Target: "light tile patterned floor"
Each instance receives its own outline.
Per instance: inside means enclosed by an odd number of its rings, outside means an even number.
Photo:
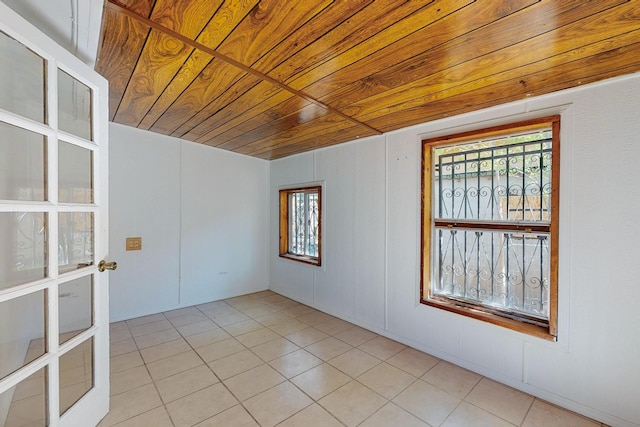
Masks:
[[[99,426],[140,427],[288,426],[321,427],[344,426],[425,426],[460,427],[464,426],[597,427],[601,424],[554,406],[521,392],[271,292],[271,290],[111,324],[111,410]]]

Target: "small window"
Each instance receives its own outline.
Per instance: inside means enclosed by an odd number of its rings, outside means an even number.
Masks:
[[[422,276],[421,302],[430,305],[552,340],[557,336],[557,307],[559,118],[554,116],[532,121],[423,141]]]
[[[280,190],[280,256],[298,261],[321,266],[321,186],[310,187]]]

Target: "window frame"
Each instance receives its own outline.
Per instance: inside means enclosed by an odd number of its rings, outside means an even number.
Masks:
[[[321,266],[322,250],[322,185],[309,185],[282,189],[279,190],[279,257],[316,266]],[[317,240],[318,242],[318,256],[296,254],[289,251],[290,235],[290,212],[289,195],[294,193],[317,194],[318,224]]]
[[[560,176],[560,115],[554,115],[492,127],[422,140],[421,215],[420,303],[531,335],[551,341],[556,341],[558,332],[558,260],[559,218],[560,206],[559,202]],[[489,138],[497,138],[519,132],[532,131],[545,127],[551,127],[552,141],[551,211],[549,229],[549,294],[548,325],[542,325],[508,317],[478,306],[461,304],[454,299],[434,295],[431,289],[434,276],[431,266],[433,242],[432,238],[435,228],[433,206],[436,201],[432,184],[433,175],[432,164],[432,149],[439,146],[461,144]]]

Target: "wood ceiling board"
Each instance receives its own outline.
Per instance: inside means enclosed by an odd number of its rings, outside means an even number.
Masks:
[[[150,17],[151,20],[165,27],[191,39],[195,39],[200,34],[221,5],[222,0],[157,0]]]
[[[197,36],[196,41],[212,49],[216,49],[220,44],[226,38],[257,4],[260,0],[225,0],[224,2],[216,12],[202,32]]]
[[[590,56],[639,41],[640,33],[636,31],[628,32],[633,28],[638,28],[634,21],[640,20],[640,16],[632,17],[633,9],[626,5],[622,14],[609,10],[597,15],[593,15],[576,22],[489,54],[427,76],[423,78],[362,100],[345,109],[345,113],[356,117],[360,120],[367,121],[393,110],[398,111],[415,107],[425,102],[461,94],[478,87],[513,79],[520,75],[544,71],[548,68],[572,61],[581,57]]]
[[[122,7],[126,8],[142,16],[149,17],[155,5],[156,0],[117,0],[116,2]]]
[[[214,58],[202,71],[154,123],[150,130],[168,135],[173,133],[188,119],[192,117],[194,112],[200,111],[212,104],[217,107],[220,103],[219,99],[247,75],[244,71]]]
[[[426,27],[448,15],[470,4],[474,0],[468,0],[464,3],[458,0],[446,0],[436,3],[431,3],[398,22],[388,22],[382,17],[378,20],[387,25],[383,29],[337,56],[308,71],[299,77],[286,80],[287,85],[297,90],[301,90],[314,96],[318,97],[326,95],[326,90],[315,93],[310,89],[311,85],[321,79],[330,80],[333,75],[343,69],[348,65],[356,62],[384,48],[395,41],[400,40]],[[401,59],[394,55],[396,61]]]
[[[136,20],[131,19],[106,7],[103,16],[103,30],[99,52],[96,64],[96,71],[109,78],[109,118],[113,120],[130,78],[138,60],[139,55],[142,50],[150,28]]]
[[[208,143],[218,136],[237,128],[242,125],[247,121],[253,122],[265,112],[273,108],[277,108],[280,104],[289,101],[299,104],[305,100],[279,87],[275,86],[268,82],[263,81],[246,92],[234,101],[235,108],[223,109],[211,116],[204,122],[200,125],[212,129],[196,140],[197,142]],[[254,128],[263,124],[259,119]],[[224,141],[237,136],[235,133],[234,135]]]
[[[427,100],[423,105],[409,109],[403,109],[371,119],[370,122],[386,131],[441,118],[522,99],[534,95],[540,95],[558,90],[573,87],[640,70],[640,42],[603,52],[571,62],[566,62],[561,65],[530,74],[522,74],[510,80],[483,86],[453,96],[441,95],[443,97],[433,101]]]
[[[233,120],[215,128],[214,130],[197,141],[215,146],[220,146],[242,135],[280,119],[311,105],[319,108],[318,106],[296,96],[292,95],[285,91],[281,91],[275,96],[273,96],[263,102],[258,104],[259,108],[252,108],[245,113],[237,116]],[[287,99],[274,106],[273,103],[283,98]],[[231,127],[229,122],[234,122],[237,124]]]
[[[318,0],[314,1],[304,0],[262,0],[256,5],[223,42],[216,50],[221,54],[245,65],[250,66],[278,44],[282,40],[291,35],[294,31],[330,5],[333,0]]]
[[[290,109],[289,113],[279,118],[272,118],[266,121],[263,125],[251,130],[242,133],[234,138],[223,143],[220,143],[222,136],[216,138],[217,146],[223,149],[231,150],[260,141],[269,140],[273,137],[283,132],[292,132],[298,127],[313,121],[329,114],[328,110],[311,103],[307,103],[304,107],[299,109],[295,108]]]

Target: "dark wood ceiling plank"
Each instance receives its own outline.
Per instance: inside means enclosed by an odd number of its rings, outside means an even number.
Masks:
[[[288,115],[275,119],[269,120],[261,126],[243,133],[232,139],[222,143],[215,145],[221,149],[234,150],[240,147],[254,143],[257,141],[271,140],[271,137],[284,132],[290,131],[310,122],[327,115],[329,111],[314,104],[308,104],[300,109],[291,111]],[[219,142],[222,136],[215,139]]]
[[[103,19],[103,32],[95,70],[109,79],[109,118],[113,120],[139,57],[150,29],[149,27],[137,21],[121,15],[111,9],[105,8]]]
[[[266,111],[288,101],[298,104],[306,102],[303,98],[298,97],[283,89],[268,82],[263,81],[258,84],[243,94],[234,101],[234,108],[223,108],[211,116],[204,122],[195,129],[199,133],[207,131],[195,140],[198,142],[205,143],[241,125],[248,120],[253,120]],[[262,124],[260,122],[256,127]]]
[[[219,98],[235,84],[246,75],[244,71],[214,58],[202,71],[197,77],[180,95],[162,115],[154,123],[150,130],[165,134],[171,134],[199,111],[212,104],[217,105]]]
[[[128,9],[142,16],[149,17],[154,7],[156,0],[116,0],[115,2],[119,4],[120,6]]]
[[[240,136],[281,119],[310,105],[317,106],[301,98],[289,95],[286,100],[274,106],[282,97],[289,94],[285,91],[280,91],[276,95],[269,98],[262,103],[258,104],[259,108],[252,108],[236,117],[236,125],[232,127],[224,126],[217,127],[212,135],[206,135],[197,141],[208,145],[219,146]],[[219,132],[226,127],[225,132]]]
[[[323,36],[294,54],[287,60],[267,73],[278,81],[291,81],[303,75],[313,68],[317,67],[329,60],[333,59],[386,29],[395,23],[420,10],[432,7],[433,0],[422,0],[409,2],[376,1],[348,19],[335,28],[328,32]]]
[[[227,89],[215,102],[211,102],[202,109],[198,111],[172,133],[172,136],[180,137],[188,140],[195,141],[211,129],[207,127],[209,118],[227,106],[233,103],[243,94],[261,82],[259,78],[249,74],[246,74],[232,86]],[[235,111],[237,107],[230,107]]]
[[[414,82],[367,98],[346,108],[345,112],[366,121],[376,117],[384,111],[401,110],[414,107],[425,102],[452,96],[468,91],[470,87],[492,84],[501,80],[509,80],[523,73],[529,74],[544,71],[551,66],[555,66],[584,57],[591,56],[630,44],[640,39],[640,32],[631,30],[639,27],[635,24],[640,20],[640,10],[624,4],[617,10],[610,9],[523,42],[427,76]]]
[[[543,71],[527,74],[524,69],[521,74],[512,79],[494,84],[479,86],[457,95],[444,97],[410,109],[396,111],[389,114],[383,114],[371,120],[378,127],[389,130],[463,113],[525,98],[530,94],[540,95],[562,89],[573,87],[640,70],[640,41],[633,44],[603,52],[571,62],[565,62],[558,66],[548,68]]]
[[[158,98],[167,85],[173,78],[194,49],[180,41],[161,32],[152,29],[137,63],[116,114],[115,121],[132,126],[137,126]]]
[[[338,109],[364,98],[404,85],[409,85],[422,78],[508,46],[513,46],[549,32],[548,22],[552,21],[558,26],[565,26],[623,2],[620,0],[607,2],[594,2],[577,6],[575,2],[564,1],[555,3],[543,2],[531,7],[520,13],[516,13],[480,28],[461,37],[455,38],[455,34],[447,34],[438,27],[447,24],[446,19],[433,26],[433,34],[443,34],[452,41],[440,45],[434,49],[427,50],[416,41],[406,48],[411,49],[414,44],[424,53],[410,59],[393,65],[381,71],[367,74],[373,64],[386,65],[383,57],[372,56],[340,72],[343,77],[335,76],[336,83],[331,82],[334,86],[354,76],[360,78],[352,84],[346,84],[341,88],[320,99]],[[455,18],[460,18],[464,22],[473,22],[475,16],[462,16],[470,10],[462,11]],[[481,16],[492,16],[476,13],[477,24],[482,24]],[[509,66],[513,62],[509,58],[506,63],[496,64],[500,66]],[[480,3],[477,7],[486,8],[491,3]],[[490,70],[489,66],[483,65],[482,70]],[[318,88],[329,92],[331,87]],[[402,47],[398,46],[395,52],[402,52]],[[550,38],[550,47],[556,43]]]
[[[277,45],[281,40],[285,39],[317,14],[331,4],[333,0],[288,0],[284,2],[280,0],[261,0],[249,13],[235,29],[216,50],[221,54],[245,65],[250,66]]]
[[[310,68],[303,74],[293,79],[284,80],[288,85],[297,90],[313,88],[310,86],[320,80],[325,81],[330,80],[335,73],[356,62],[379,51],[395,41],[403,39],[410,35],[430,26],[434,22],[469,5],[473,0],[460,1],[456,0],[445,0],[440,2],[432,3],[408,16],[400,21],[388,22],[386,28],[335,57],[314,68]],[[328,91],[316,91],[316,95],[322,96],[326,95]],[[398,61],[400,56],[392,54],[393,61]],[[380,17],[380,21],[385,21],[385,17]],[[369,73],[378,69],[369,69]]]

